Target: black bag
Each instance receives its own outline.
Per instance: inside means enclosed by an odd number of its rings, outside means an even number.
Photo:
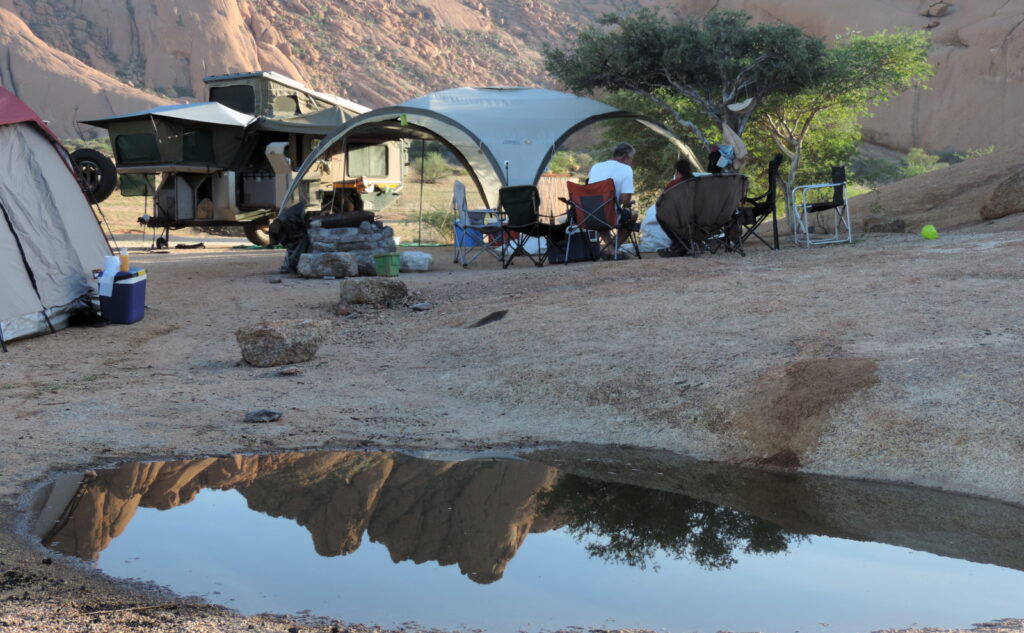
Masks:
[[[574,232],[569,235],[566,241],[559,242],[549,241],[548,246],[548,259],[550,263],[565,263],[568,251],[568,262],[589,261],[597,258],[599,251],[598,245],[592,242],[586,232]]]

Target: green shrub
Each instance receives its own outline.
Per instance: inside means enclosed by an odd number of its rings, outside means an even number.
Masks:
[[[452,173],[452,169],[448,162],[441,154],[432,152],[425,155],[421,160],[417,160],[414,164],[415,168],[421,171],[421,178],[424,183],[435,183]]]
[[[453,214],[450,209],[435,208],[428,210],[424,210],[422,216],[423,225],[431,230],[435,235],[440,243],[454,243],[454,229],[452,224]]]
[[[931,172],[949,166],[948,163],[940,161],[939,156],[928,154],[923,148],[911,148],[903,162],[903,166],[901,170],[901,174],[903,178],[909,178]]]

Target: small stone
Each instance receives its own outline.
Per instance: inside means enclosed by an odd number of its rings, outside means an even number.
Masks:
[[[244,420],[247,423],[265,423],[277,421],[282,418],[282,413],[271,409],[256,409],[246,413]]]
[[[335,314],[339,316],[347,316],[351,314],[351,309],[343,303],[338,303],[335,309]]]
[[[415,311],[425,311],[429,310],[433,308],[433,304],[426,302],[422,302],[411,305],[411,309]]]
[[[359,275],[358,263],[355,257],[348,253],[340,252],[326,252],[324,253],[304,253],[300,255],[297,270],[302,277],[309,278],[320,278],[324,277],[341,278]]]
[[[282,283],[282,279],[279,277],[271,277],[268,281],[268,283],[273,284],[278,284]]]
[[[871,216],[864,219],[863,226],[864,233],[900,233],[905,232],[906,228],[905,221],[901,219],[884,216]]]
[[[300,375],[303,373],[301,368],[292,366],[294,367],[289,367],[283,368],[277,372],[277,375],[282,376],[293,376]]]

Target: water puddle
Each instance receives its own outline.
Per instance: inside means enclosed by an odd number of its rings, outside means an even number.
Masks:
[[[243,612],[312,613],[355,623],[516,631],[576,626],[712,632],[721,630],[838,633],[907,626],[963,627],[992,619],[1024,616],[1024,512],[1011,506],[921,490],[828,479],[767,475],[638,454],[613,463],[573,453],[544,452],[528,459],[429,459],[391,452],[341,451],[132,463],[113,469],[60,477],[36,495],[29,529],[50,549],[91,562],[110,576],[151,580],[186,595],[200,595]]]

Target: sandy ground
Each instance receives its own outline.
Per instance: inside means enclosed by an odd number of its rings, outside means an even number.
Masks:
[[[21,496],[52,473],[139,458],[151,459],[296,449],[365,446],[515,451],[574,442],[660,448],[713,461],[922,485],[1024,504],[1024,428],[1021,424],[1024,348],[1024,221],[1016,216],[945,232],[936,242],[911,234],[866,236],[853,245],[775,251],[751,247],[746,258],[734,254],[531,267],[525,260],[504,271],[492,259],[465,270],[450,264],[450,249],[434,249],[436,271],[400,277],[430,310],[362,308],[347,316],[335,314],[339,282],[277,275],[281,251],[230,250],[225,242],[200,250],[134,255],[149,271],[146,318],[135,325],[73,330],[16,343],[0,359],[0,631],[117,631],[133,628],[167,631],[327,631],[346,628],[341,623],[241,616],[142,587],[114,581],[37,548],[19,534]],[[327,318],[333,328],[317,357],[290,376],[242,364],[233,333],[239,326],[279,318]],[[265,406],[285,413],[275,424],[244,425],[244,412]],[[1017,620],[985,624],[984,633],[1024,630]],[[469,327],[502,309],[508,313],[483,327]]]

